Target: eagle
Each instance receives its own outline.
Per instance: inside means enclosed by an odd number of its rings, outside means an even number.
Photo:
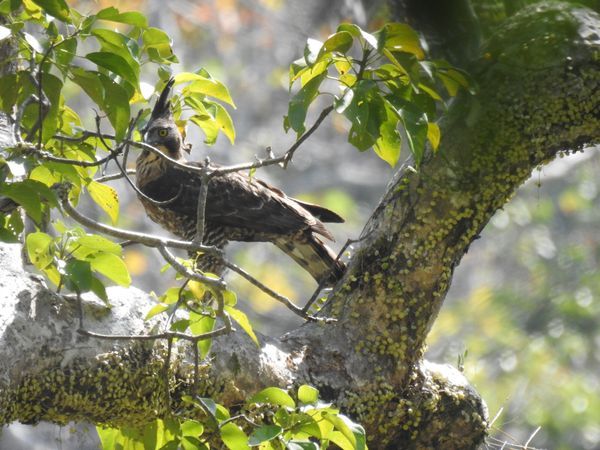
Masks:
[[[230,241],[261,242],[272,242],[301,266],[322,286],[332,286],[343,276],[345,266],[331,249],[324,243],[322,239],[335,240],[323,222],[341,223],[345,220],[334,212],[321,206],[289,197],[282,191],[261,180],[239,172],[232,172],[211,177],[208,186],[204,216],[205,220],[203,244],[222,248]],[[191,240],[196,236],[198,201],[203,180],[201,174],[187,171],[148,149],[143,149],[136,161],[136,184],[139,190],[138,196],[151,220],[182,239]],[[143,134],[144,141],[172,159],[189,166],[215,169],[219,166],[209,162],[186,161],[183,152],[190,152],[172,116],[170,95],[174,82],[172,77],[166,84],[155,105]],[[197,257],[196,267],[200,270],[221,275],[225,268],[222,259],[207,254]]]

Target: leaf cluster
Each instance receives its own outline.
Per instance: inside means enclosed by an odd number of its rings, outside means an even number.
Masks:
[[[299,88],[291,99],[287,115],[284,119],[284,128],[293,130],[300,136],[306,131],[305,123],[309,107],[320,95],[329,94],[336,112],[343,115],[349,123],[348,141],[361,152],[372,148],[378,156],[393,166],[398,162],[403,138],[418,165],[422,162],[427,140],[435,152],[440,143],[440,130],[435,121],[440,109],[445,107],[443,96],[438,92],[441,85],[446,89],[446,96],[455,96],[461,88],[469,88],[470,84],[465,73],[451,66],[446,61],[428,60],[419,35],[409,25],[398,23],[388,23],[374,33],[370,33],[353,24],[343,24],[323,42],[308,38],[303,57],[297,60],[290,67],[290,89],[297,83]]]
[[[201,421],[193,419],[171,418],[155,421],[140,429],[97,428],[104,450],[119,448],[135,450],[159,449],[164,450],[209,450],[214,439],[219,439],[229,450],[248,450],[254,447],[264,450],[323,450],[329,448],[340,448],[344,450],[366,450],[366,439],[364,429],[330,405],[319,400],[318,389],[308,385],[301,385],[293,398],[287,391],[276,387],[265,388],[249,399],[235,415],[222,405],[215,403],[212,399],[186,396],[182,401],[196,413],[206,418]]]

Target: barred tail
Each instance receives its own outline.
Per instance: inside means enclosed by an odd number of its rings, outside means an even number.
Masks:
[[[345,270],[345,264],[337,259],[337,255],[329,248],[316,236],[311,232],[306,232],[299,236],[280,238],[273,242],[278,247],[311,274],[311,275],[319,284],[324,283],[325,286],[332,286],[341,278]]]

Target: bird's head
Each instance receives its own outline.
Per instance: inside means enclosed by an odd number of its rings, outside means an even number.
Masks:
[[[157,148],[170,157],[174,159],[180,159],[183,157],[182,150],[189,151],[183,143],[183,138],[173,118],[171,110],[171,105],[170,96],[174,80],[172,77],[167,83],[155,105],[148,123],[145,129],[144,140],[147,144]]]

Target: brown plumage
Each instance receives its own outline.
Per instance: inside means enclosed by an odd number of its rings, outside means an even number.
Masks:
[[[294,199],[263,181],[237,172],[211,178],[209,184],[205,214],[205,226],[204,243],[222,247],[229,241],[265,241],[272,242],[296,261],[318,281],[331,285],[343,275],[344,264],[336,260],[336,256],[323,242],[321,236],[332,241],[333,237],[322,222],[344,222],[341,217],[326,208]],[[197,206],[201,183],[201,176],[186,171],[145,149],[136,160],[136,184],[147,197],[164,204],[158,204],[142,196],[138,196],[151,219],[181,238],[191,240],[196,232]],[[171,116],[169,95],[174,81],[170,79],[155,106],[145,132],[145,141],[179,162],[198,167],[205,163],[186,162],[182,151],[186,149],[182,137]],[[201,257],[198,265],[202,270],[221,274],[223,268],[217,259]]]

